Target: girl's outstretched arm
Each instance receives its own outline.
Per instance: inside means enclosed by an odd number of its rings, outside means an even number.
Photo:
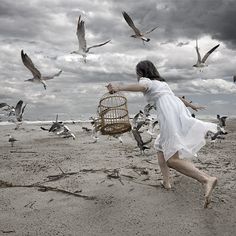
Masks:
[[[205,109],[206,107],[205,106],[195,105],[189,102],[183,98],[181,97],[178,98],[184,103],[186,107],[189,107],[196,111]]]
[[[120,91],[138,92],[145,92],[146,88],[147,90],[146,86],[145,86],[141,84],[134,84],[124,85],[112,84],[110,83],[106,86],[109,92],[112,93]]]

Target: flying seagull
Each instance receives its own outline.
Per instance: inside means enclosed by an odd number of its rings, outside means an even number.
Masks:
[[[215,46],[205,54],[203,58],[202,59],[199,51],[197,39],[196,41],[196,49],[197,55],[198,57],[197,62],[194,66],[193,64],[193,67],[201,68],[206,66],[206,64],[205,63],[210,54],[219,47],[220,44],[219,44]]]
[[[86,62],[86,56],[89,51],[91,48],[100,47],[110,42],[111,40],[106,41],[102,43],[98,44],[88,47],[87,46],[86,40],[85,37],[85,29],[84,22],[85,21],[81,20],[81,16],[79,16],[77,27],[77,32],[76,32],[79,44],[79,49],[76,51],[71,52],[71,54],[79,54],[83,56],[85,64]]]
[[[45,81],[48,80],[50,80],[57,76],[59,76],[62,72],[62,70],[61,70],[57,73],[51,76],[42,76],[40,72],[34,65],[32,61],[28,55],[22,50],[21,51],[21,57],[24,65],[29,69],[33,76],[33,78],[25,80],[25,81],[37,83],[42,83],[44,87],[45,91],[47,86]]]
[[[150,33],[156,29],[158,27],[155,27],[150,30],[146,32],[141,32],[134,24],[132,20],[128,14],[124,11],[122,13],[124,18],[127,23],[133,30],[135,34],[130,36],[130,37],[137,38],[141,39],[144,43],[144,41],[146,42],[150,41],[150,38],[145,37],[145,35]]]

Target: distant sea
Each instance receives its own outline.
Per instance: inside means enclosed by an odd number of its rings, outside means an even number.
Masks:
[[[47,120],[49,121],[23,121],[23,124],[36,125],[51,125],[54,121],[55,123],[55,120],[51,121]],[[72,124],[87,123],[91,122],[91,120],[65,120],[67,121],[62,121],[66,124]],[[0,125],[12,125],[16,124],[14,122],[4,121],[0,121]]]

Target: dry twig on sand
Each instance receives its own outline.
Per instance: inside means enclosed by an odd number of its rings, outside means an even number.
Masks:
[[[15,184],[10,183],[5,181],[0,180],[0,188],[20,187],[31,188],[39,188],[38,190],[43,192],[50,191],[60,192],[68,195],[72,195],[78,197],[84,198],[86,200],[95,200],[96,198],[97,197],[90,196],[79,194],[75,192],[71,192],[63,189],[60,189],[56,187],[46,186],[39,183],[35,183],[27,185]]]

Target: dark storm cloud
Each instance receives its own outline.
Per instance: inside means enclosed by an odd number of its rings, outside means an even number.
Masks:
[[[161,0],[159,1],[148,1],[148,4],[140,1],[119,1],[114,8],[118,10],[127,10],[132,16],[137,25],[150,26],[154,24],[160,25],[160,29],[163,29],[163,33],[159,35],[158,30],[154,33],[155,37],[159,37],[161,39],[173,40],[180,37],[186,37],[192,39],[200,38],[203,35],[211,35],[213,38],[224,41],[229,46],[236,47],[236,30],[234,22],[236,21],[236,2],[233,0],[203,0],[205,1],[197,0]]]

